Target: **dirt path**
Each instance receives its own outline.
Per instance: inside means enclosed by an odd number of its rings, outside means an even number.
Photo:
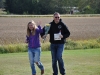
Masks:
[[[0,17],[0,44],[5,43],[11,42],[9,43],[18,42],[24,42],[25,38],[26,32],[27,23],[32,20],[37,21],[35,22],[40,21],[42,21],[42,25],[43,27],[45,23],[47,23],[51,22],[53,18],[51,17]],[[67,25],[71,33],[71,35],[72,36],[68,37],[74,40],[78,40],[85,39],[97,38],[100,37],[100,17],[62,17],[63,22]]]

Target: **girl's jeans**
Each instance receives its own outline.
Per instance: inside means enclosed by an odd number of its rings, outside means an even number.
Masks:
[[[32,74],[36,74],[35,65],[35,63],[39,63],[36,65],[41,69],[39,70],[44,70],[44,68],[41,62],[40,61],[41,48],[42,47],[37,47],[39,48],[28,48],[28,52],[30,64],[32,70]]]
[[[52,65],[53,71],[53,75],[58,75],[57,61],[58,61],[59,69],[61,74],[64,75],[65,75],[65,71],[64,64],[62,57],[62,55],[64,48],[64,44],[51,44],[50,46],[52,58]]]

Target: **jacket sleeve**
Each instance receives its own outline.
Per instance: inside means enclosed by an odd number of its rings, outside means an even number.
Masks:
[[[69,37],[70,36],[70,32],[67,26],[65,24],[64,27],[64,32],[63,37],[64,39]]]
[[[42,33],[43,31],[40,25],[39,25],[37,29],[36,28],[37,32]]]

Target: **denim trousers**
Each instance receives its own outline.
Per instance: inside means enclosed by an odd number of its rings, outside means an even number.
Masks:
[[[29,60],[32,72],[32,75],[35,74],[36,74],[35,63],[37,63],[37,67],[38,66],[40,70],[44,70],[44,68],[40,60],[41,48],[42,47],[37,47],[39,48],[28,48],[28,50]]]
[[[51,44],[50,47],[52,58],[52,65],[53,71],[53,75],[58,75],[58,69],[57,62],[58,62],[60,74],[63,75],[65,75],[65,71],[64,64],[62,57],[62,55],[64,48],[64,44]]]

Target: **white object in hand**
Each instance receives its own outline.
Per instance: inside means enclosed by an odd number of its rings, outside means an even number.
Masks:
[[[61,36],[60,38],[61,34],[61,30],[59,33],[55,34],[54,35],[54,40],[61,40]]]

